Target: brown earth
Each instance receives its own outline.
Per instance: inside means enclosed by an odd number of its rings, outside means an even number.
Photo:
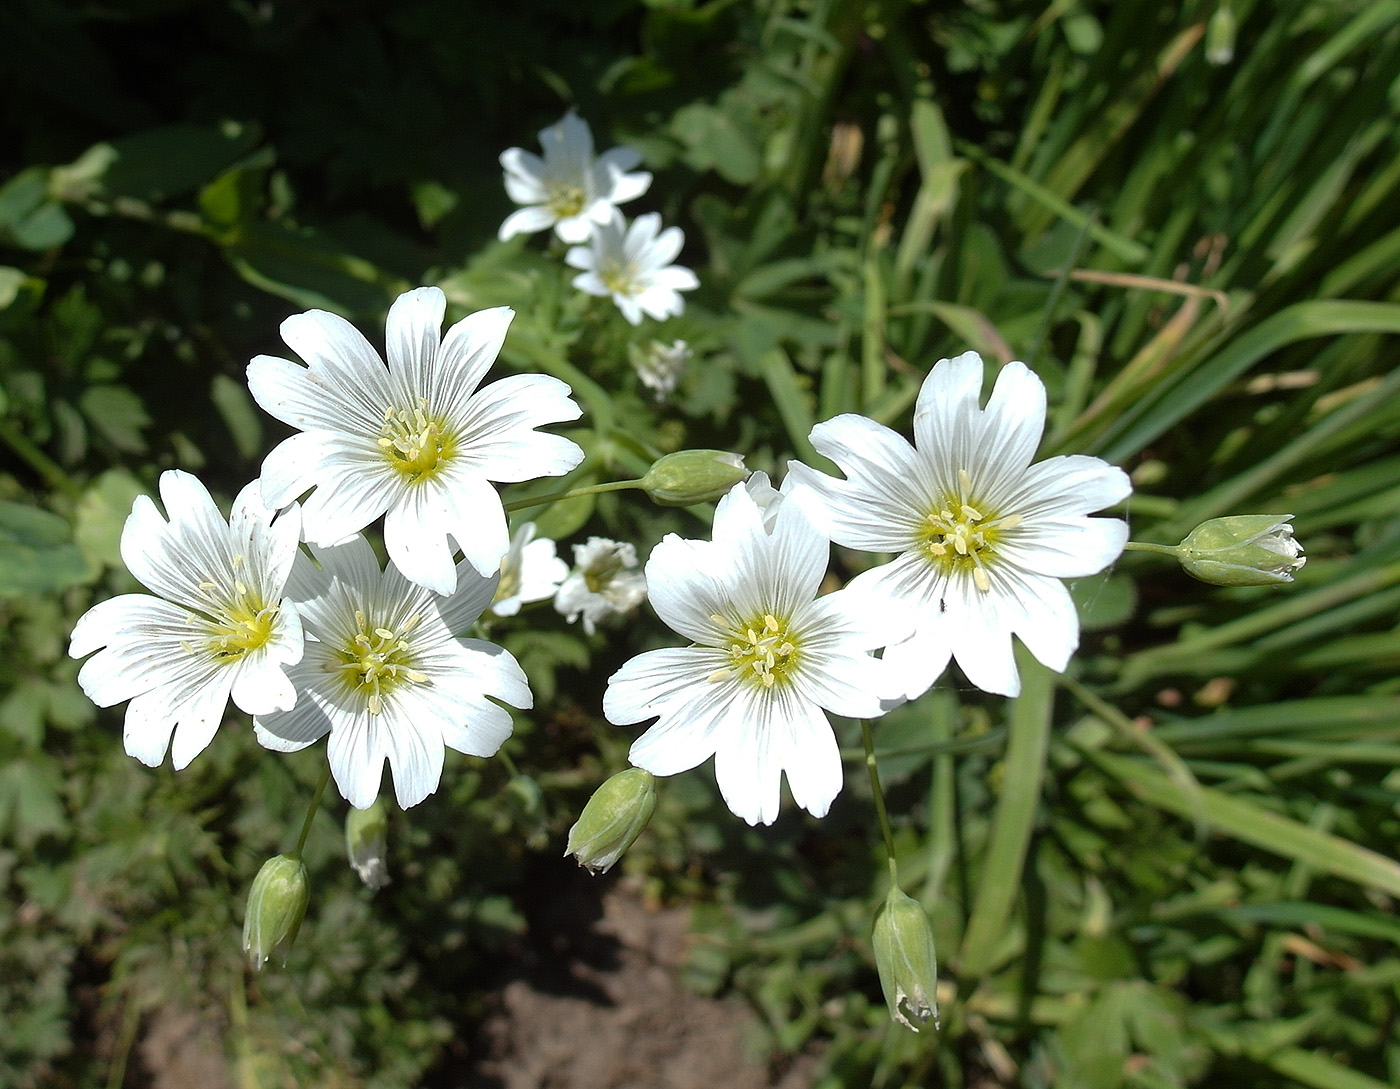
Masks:
[[[577,985],[573,993],[561,993],[562,987],[543,990],[522,979],[508,983],[494,995],[496,1010],[483,1025],[482,1038],[490,1057],[479,1063],[479,1076],[465,1083],[473,1089],[708,1089],[806,1089],[811,1085],[816,1058],[805,1055],[777,1070],[757,1060],[751,1050],[755,1016],[736,1000],[713,1000],[689,992],[678,981],[688,937],[687,909],[648,910],[625,884],[614,885],[602,899],[602,917],[592,924],[592,932],[615,947],[616,958],[603,968],[573,959],[567,973]]]
[[[817,1063],[811,1054],[780,1064],[767,1064],[755,1056],[755,1016],[737,999],[711,999],[686,991],[679,978],[688,940],[688,909],[650,910],[627,882],[607,884],[571,874],[531,922],[534,949],[524,950],[519,973],[487,996],[488,1014],[473,1036],[449,1046],[449,1056],[429,1081],[453,1089],[742,1089],[810,1089]],[[162,1089],[231,1089],[234,1078],[217,1025],[186,1011],[159,1009],[147,1016],[126,1084]]]

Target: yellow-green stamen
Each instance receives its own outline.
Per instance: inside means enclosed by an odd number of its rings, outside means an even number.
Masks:
[[[729,645],[730,666],[715,671],[707,678],[713,683],[733,676],[742,682],[769,689],[778,684],[789,684],[800,662],[798,641],[785,622],[779,620],[770,612],[745,622],[737,623],[716,614],[710,618],[723,628]]]
[[[921,547],[929,559],[949,573],[956,570],[969,571],[978,591],[989,592],[991,584],[987,568],[996,561],[997,547],[1003,533],[1018,526],[1022,520],[1019,515],[1001,515],[973,497],[970,476],[966,470],[959,470],[957,491],[943,496],[926,517],[920,538]]]
[[[391,408],[386,411],[378,443],[390,463],[411,485],[431,478],[455,455],[457,448],[456,440],[442,419],[431,414],[426,400],[420,398],[418,406],[412,410]]]
[[[560,219],[570,218],[579,214],[584,208],[587,198],[584,189],[576,185],[556,182],[547,186],[547,194],[546,209]]]
[[[422,619],[416,615],[399,626],[397,631],[383,626],[372,625],[362,611],[356,610],[357,631],[327,666],[328,670],[339,672],[350,690],[362,696],[370,713],[375,716],[381,713],[385,697],[406,683],[426,683],[429,677],[413,666],[414,658],[409,644],[405,637]]]
[[[198,587],[208,619],[201,621],[205,645],[217,660],[234,660],[265,645],[272,638],[278,607],[268,604],[234,574],[231,597],[228,588],[209,580],[200,583]],[[236,555],[233,564],[235,572],[244,564],[243,556]]]

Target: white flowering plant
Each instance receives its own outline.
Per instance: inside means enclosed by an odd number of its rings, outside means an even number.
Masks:
[[[621,1082],[620,1055],[657,1081],[748,1074],[665,1015],[667,979],[746,996],[775,1069],[818,1084],[1395,1085],[1386,904],[1400,892],[1395,850],[1394,499],[1396,136],[1385,126],[1386,34],[1310,1],[1291,17],[1243,9],[937,13],[884,6],[623,4],[562,18],[534,0],[495,11],[490,36],[437,0],[415,0],[343,25],[219,0],[204,14],[67,12],[59,37],[43,2],[4,16],[18,43],[63,40],[72,63],[48,67],[16,52],[12,143],[0,190],[0,997],[0,1084],[139,1082],[186,1016],[242,1083],[387,1085],[531,1078],[570,1024],[539,977],[597,981],[622,1020],[567,1036],[549,1078]],[[636,960],[630,919],[684,904],[698,936],[683,952],[648,947],[647,1008],[611,983]],[[596,920],[623,945],[614,970],[582,954]],[[461,1011],[488,1011],[478,1038]]]

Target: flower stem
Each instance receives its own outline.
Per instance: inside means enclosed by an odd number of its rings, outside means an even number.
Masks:
[[[525,498],[506,503],[504,508],[508,513],[524,508],[557,502],[589,495],[641,487],[641,479],[597,483],[547,495]]]
[[[297,844],[292,854],[293,858],[300,859],[315,815],[318,810],[331,773],[328,761],[323,765],[320,777],[315,789],[303,823]]]
[[[1124,551],[1137,551],[1158,553],[1177,557],[1179,550],[1179,546],[1171,546],[1148,542],[1128,541],[1124,546]]]
[[[894,886],[898,888],[898,877],[894,842],[884,797],[879,777],[873,742],[873,730],[869,720],[860,720],[865,757],[877,816],[881,829],[886,850],[891,881]]]
[[[4,420],[0,420],[0,440],[34,470],[49,486],[74,498],[81,498],[82,490],[57,463],[26,437],[20,430]]]

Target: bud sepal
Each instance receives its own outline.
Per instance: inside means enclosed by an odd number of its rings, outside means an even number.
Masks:
[[[265,861],[254,880],[248,898],[243,934],[243,950],[254,970],[260,971],[272,954],[277,953],[284,965],[306,912],[309,901],[309,885],[306,867],[300,858],[282,854]]]
[[[1196,527],[1177,547],[1177,557],[1184,570],[1194,578],[1214,585],[1227,586],[1271,585],[1293,581],[1295,571],[1306,563],[1301,544],[1293,538],[1292,515],[1264,515],[1230,516],[1212,519]]]
[[[740,455],[719,450],[701,449],[677,451],[659,458],[641,479],[638,486],[657,504],[665,506],[687,506],[719,499],[735,485],[747,479],[749,474]]]
[[[573,855],[580,864],[596,874],[606,873],[636,840],[648,823],[655,809],[657,797],[654,775],[640,768],[629,768],[610,777],[593,794],[569,833],[566,856]]]
[[[872,943],[882,989],[892,1019],[917,1033],[930,1019],[938,1029],[936,955],[931,928],[926,914],[920,905],[897,887],[892,887],[877,914],[873,930]]]

